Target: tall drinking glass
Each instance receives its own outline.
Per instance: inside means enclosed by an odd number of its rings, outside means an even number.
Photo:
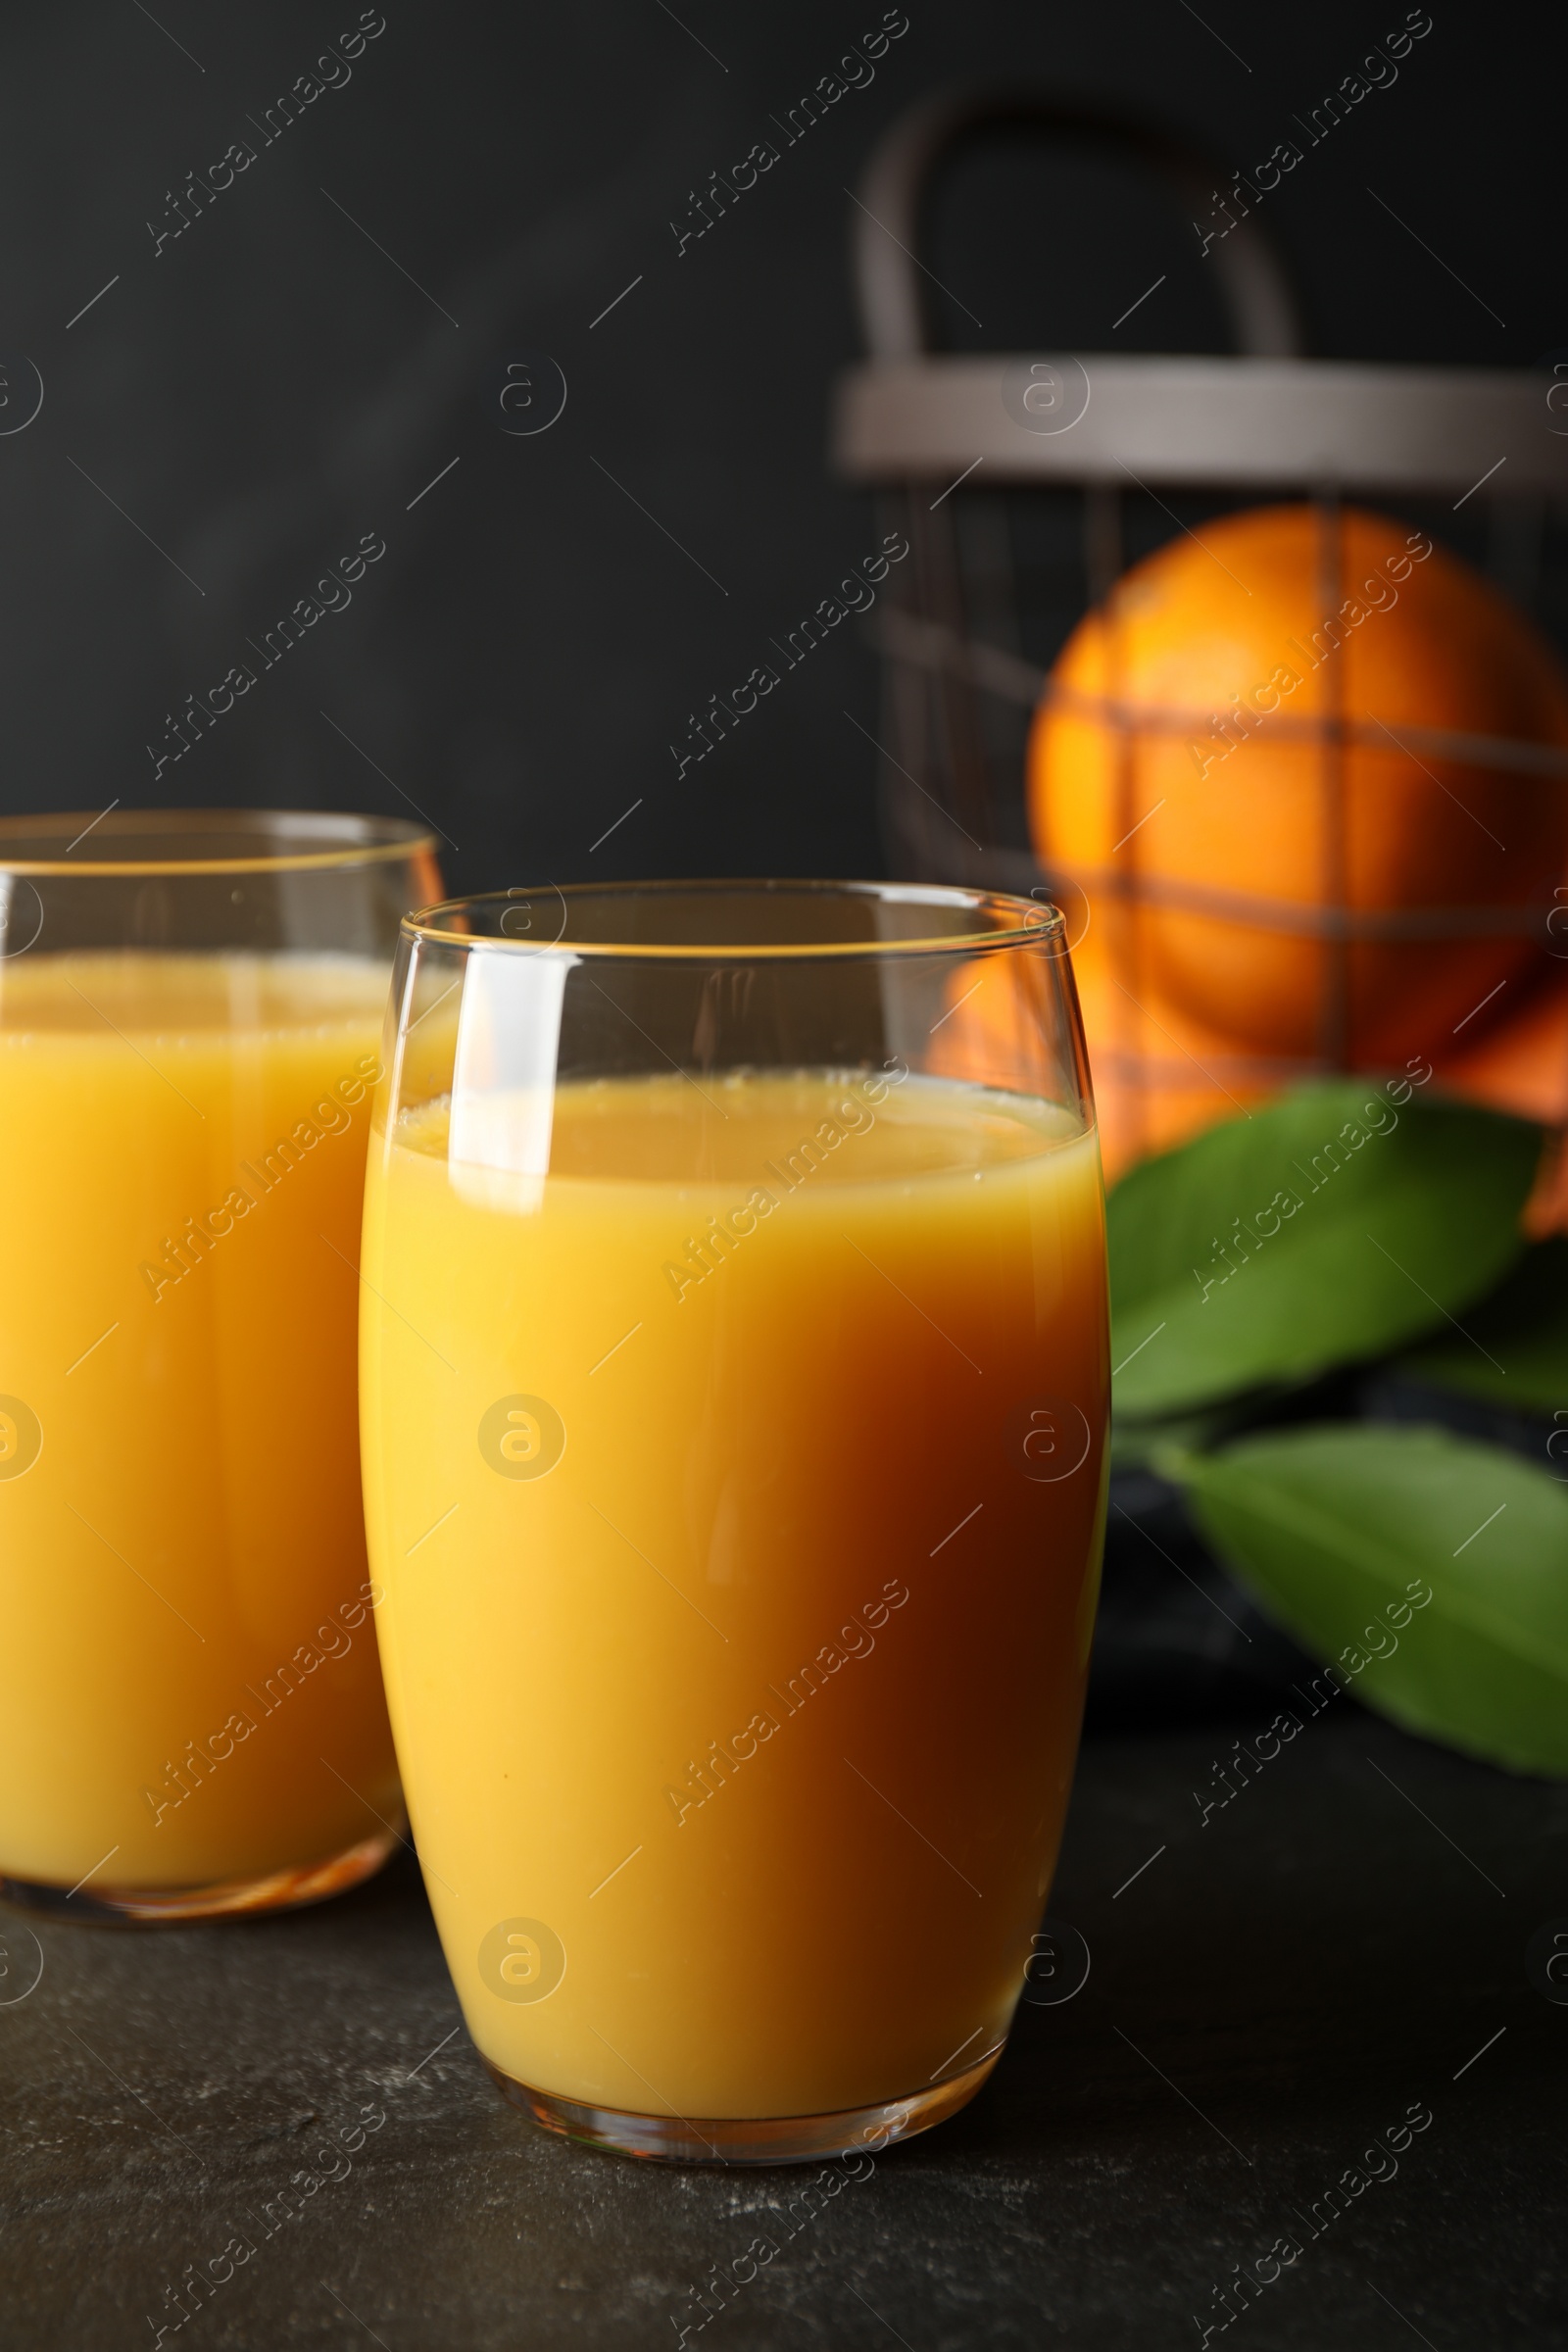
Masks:
[[[370,1553],[394,1734],[433,1909],[470,2033],[502,2091],[553,2130],[672,2161],[788,2162],[921,2131],[966,2102],[996,2064],[1030,1960],[1074,1770],[1103,1527],[1108,1374],[1103,1202],[1089,1083],[1060,916],[1024,902],[954,889],[783,883],[552,890],[453,902],[404,923],[368,1174],[362,1307],[362,1423]]]
[[[364,1159],[389,968],[401,915],[439,888],[430,838],[411,825],[354,815],[118,810],[0,821],[0,1228],[6,1239],[0,1340],[0,1892],[78,1917],[158,1919],[266,1908],[328,1894],[374,1870],[389,1850],[401,1804],[372,1637],[357,1464],[354,1338]]]

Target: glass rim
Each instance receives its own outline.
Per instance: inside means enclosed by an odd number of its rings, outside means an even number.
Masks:
[[[405,915],[400,926],[406,939],[450,948],[598,960],[741,963],[851,959],[890,959],[941,956],[963,957],[1000,949],[1065,941],[1066,917],[1058,906],[998,891],[961,885],[796,878],[719,878],[547,884],[459,896]],[[832,897],[893,905],[940,906],[978,915],[991,908],[1016,918],[1004,924],[905,939],[785,940],[727,941],[586,940],[565,938],[571,901],[655,899],[678,895],[694,898],[727,895],[763,899]],[[505,908],[509,903],[551,896],[562,904],[562,932],[552,941],[508,936],[499,924],[495,932],[462,931],[445,920],[469,908]]]
[[[270,873],[340,868],[393,862],[438,848],[439,835],[409,820],[345,811],[241,808],[113,808],[103,811],[51,812],[0,816],[0,875],[115,878]],[[160,836],[239,834],[247,831],[260,836],[295,834],[295,847],[227,857],[165,855],[78,858],[71,853],[85,838],[156,844]],[[11,856],[7,844],[19,841],[35,850],[56,835],[66,845],[57,856]],[[314,838],[324,846],[315,849],[305,846]]]

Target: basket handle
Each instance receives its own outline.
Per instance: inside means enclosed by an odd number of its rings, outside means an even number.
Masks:
[[[854,225],[855,273],[867,350],[877,360],[913,359],[930,350],[928,322],[916,259],[923,197],[934,167],[958,143],[982,128],[1019,123],[1079,136],[1153,168],[1191,208],[1203,206],[1226,178],[1199,149],[1138,120],[1083,107],[1038,92],[985,88],[941,94],[905,113],[879,140],[864,169]],[[1250,358],[1302,357],[1305,339],[1300,308],[1290,271],[1272,236],[1249,214],[1211,248],[1220,292],[1230,316],[1236,350]]]

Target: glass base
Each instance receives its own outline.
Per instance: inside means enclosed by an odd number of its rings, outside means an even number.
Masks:
[[[670,2164],[793,2165],[859,2153],[878,2153],[895,2142],[931,2129],[969,2102],[993,2071],[1004,2045],[1000,2044],[976,2065],[931,2088],[871,2106],[824,2114],[767,2119],[690,2119],[585,2105],[518,2082],[486,2059],[482,2062],[505,2098],[529,2113],[540,2126],[564,2136],[612,2152]]]
[[[91,1925],[172,1923],[291,1909],[324,1900],[364,1882],[383,1866],[399,1839],[391,1832],[381,1832],[325,1860],[281,1870],[253,1879],[168,1889],[96,1886],[73,1889],[0,1875],[0,1893],[7,1901],[56,1919]]]

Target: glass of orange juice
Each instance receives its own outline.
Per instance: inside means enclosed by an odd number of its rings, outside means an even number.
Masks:
[[[123,810],[0,821],[0,1227],[7,1239],[0,1343],[0,1892],[82,1919],[167,1919],[270,1908],[327,1895],[376,1869],[392,1845],[402,1807],[373,1642],[358,1477],[354,1356],[363,1170],[390,962],[402,914],[439,889],[430,837],[411,824],[341,815]]]
[[[956,889],[779,883],[557,889],[457,901],[404,922],[367,1177],[360,1379],[367,1516],[393,1731],[430,1899],[470,2034],[502,2091],[554,2131],[671,2161],[792,2162],[922,2131],[969,2100],[997,2062],[1033,1950],[1074,1771],[1103,1529],[1108,1373],[1103,1200],[1087,1069],[1060,915],[1026,902]]]

